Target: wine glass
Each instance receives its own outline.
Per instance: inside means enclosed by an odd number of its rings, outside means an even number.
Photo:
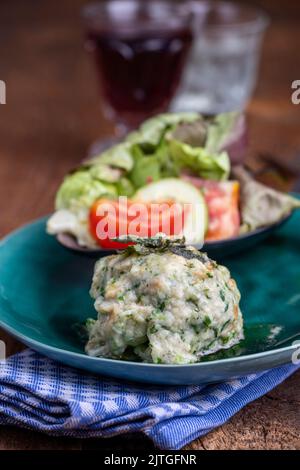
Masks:
[[[142,1],[138,0],[104,0],[100,2],[89,4],[83,8],[83,15],[86,33],[86,48],[93,57],[99,82],[99,88],[102,99],[103,110],[105,117],[114,123],[116,136],[120,138],[130,130],[137,127],[142,121],[151,116],[166,110],[178,87],[193,39],[193,15],[187,1],[163,0]],[[95,145],[92,153],[99,153],[99,145]],[[102,142],[101,148],[107,144]]]

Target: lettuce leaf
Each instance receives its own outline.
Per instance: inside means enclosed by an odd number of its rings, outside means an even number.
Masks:
[[[170,155],[176,166],[181,169],[185,168],[190,170],[202,178],[214,180],[225,180],[228,178],[230,170],[230,163],[228,153],[224,152],[217,154],[211,154],[206,149],[199,147],[193,147],[187,144],[174,139],[169,140],[169,147]]]
[[[193,147],[204,147],[206,140],[209,126],[208,121],[201,116],[199,116],[198,119],[192,122],[183,122],[177,125],[172,131],[167,134],[166,138],[170,140],[170,139],[174,139],[184,143],[188,144]]]
[[[156,155],[148,156],[136,160],[134,167],[130,175],[131,180],[135,187],[138,188],[145,185],[150,182],[157,181],[161,178],[161,169],[160,162]]]
[[[241,210],[242,220],[241,233],[255,230],[278,222],[291,213],[295,209],[300,208],[300,200],[288,194],[283,193],[256,181],[249,172],[240,166],[233,167],[233,176],[240,182],[241,192]]]
[[[74,173],[66,177],[57,193],[56,204],[57,209],[74,207],[74,203],[80,207],[88,207],[98,198],[103,196],[114,197],[118,195],[132,195],[135,189],[165,177],[179,176],[182,169],[187,169],[196,176],[206,179],[223,180],[228,177],[230,168],[228,156],[223,147],[229,142],[238,119],[239,113],[228,113],[214,117],[205,117],[195,113],[179,113],[171,114],[165,113],[149,119],[142,124],[138,130],[129,134],[125,141],[84,162],[83,166]]]
[[[93,178],[89,171],[81,170],[67,176],[64,180],[57,193],[55,206],[57,210],[62,209],[71,209],[74,203],[78,206],[86,207],[89,208],[95,200],[106,195],[113,197],[117,195],[116,187],[112,184],[102,182]]]
[[[147,120],[142,124],[138,130],[131,133],[127,136],[127,141],[133,144],[138,144],[144,147],[152,149],[157,147],[160,143],[167,129],[180,123],[181,122],[192,122],[199,119],[199,114],[195,113],[165,113],[154,117]]]
[[[143,148],[136,144],[133,146],[132,151],[134,158],[134,165],[133,169],[129,175],[129,177],[136,188],[139,188],[151,182],[157,181],[162,178],[166,177],[177,176],[179,175],[179,167],[171,158],[168,143],[163,139],[162,141],[155,151],[151,154],[144,152]]]
[[[131,151],[132,146],[130,142],[125,141],[110,148],[101,153],[101,154],[86,161],[85,162],[85,166],[90,167],[99,164],[105,164],[128,171],[132,169],[134,163]]]
[[[109,165],[101,163],[97,164],[95,164],[89,168],[89,172],[93,179],[95,179],[99,180],[103,182],[114,183],[118,182],[122,176],[122,172],[124,171],[119,168],[113,167]]]
[[[118,193],[118,195],[122,196],[126,196],[129,197],[133,195],[135,191],[135,189],[132,183],[128,178],[124,177],[122,177],[116,184],[116,189]]]
[[[241,113],[237,112],[229,112],[217,115],[212,119],[207,129],[207,136],[205,146],[206,150],[211,153],[217,153],[223,150],[227,150],[235,141],[240,139],[242,134],[244,134],[244,117]]]

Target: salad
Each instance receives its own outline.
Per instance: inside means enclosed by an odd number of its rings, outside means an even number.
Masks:
[[[159,115],[146,121],[135,131],[127,135],[124,141],[110,148],[97,156],[85,161],[78,169],[66,176],[57,192],[55,204],[55,212],[48,221],[47,232],[54,235],[65,233],[74,236],[78,244],[85,247],[121,248],[109,233],[100,239],[97,229],[103,218],[101,209],[109,202],[114,208],[113,216],[118,231],[113,235],[120,236],[119,228],[130,222],[130,206],[137,201],[145,205],[145,213],[142,223],[145,236],[154,228],[157,232],[164,232],[162,224],[167,215],[172,219],[168,235],[184,235],[188,243],[194,244],[203,241],[203,229],[206,241],[224,240],[276,222],[300,205],[299,200],[269,188],[253,180],[244,168],[231,168],[229,154],[241,137],[243,115],[236,113],[226,113],[208,117],[195,113],[172,113]],[[178,234],[174,228],[177,220],[182,214],[170,212],[170,206],[173,202],[189,205],[195,209],[184,217],[184,230]],[[155,216],[150,217],[150,204],[156,201],[165,202],[164,206]],[[192,215],[196,217],[199,230],[192,234],[190,228]],[[120,196],[128,198],[125,206],[120,200]]]

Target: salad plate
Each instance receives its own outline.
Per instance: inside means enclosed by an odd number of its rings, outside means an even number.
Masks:
[[[200,249],[205,252],[211,257],[219,260],[220,259],[236,254],[253,247],[269,236],[288,221],[292,214],[290,213],[277,222],[266,227],[263,227],[237,236],[222,240],[212,241],[207,241],[202,245],[198,244],[194,244],[195,248]],[[104,249],[100,247],[94,248],[90,248],[79,245],[74,236],[66,233],[61,233],[56,236],[59,243],[66,248],[76,253],[96,258],[104,255],[108,255],[116,253],[116,250]]]
[[[271,235],[288,221],[292,215],[291,213],[282,218],[282,219],[268,226],[257,229],[237,236],[222,240],[212,241],[208,241],[204,243],[202,250],[208,253],[209,256],[213,258],[220,259],[236,254],[240,253],[254,247],[257,244],[264,240]]]
[[[241,292],[241,308],[244,319],[245,339],[233,348],[205,357],[201,362],[188,365],[174,365],[152,364],[92,357],[85,355],[80,326],[89,317],[96,317],[89,291],[94,267],[94,259],[86,256],[78,256],[63,247],[45,231],[47,218],[40,219],[18,230],[7,237],[0,243],[0,326],[31,348],[65,364],[97,374],[135,381],[170,385],[212,383],[267,369],[291,362],[300,346],[295,341],[300,338],[300,249],[299,238],[300,214],[296,212],[269,239],[245,252],[242,257],[233,255],[225,261]]]

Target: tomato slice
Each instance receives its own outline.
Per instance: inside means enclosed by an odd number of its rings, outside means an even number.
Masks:
[[[216,183],[217,186],[205,187],[204,185],[204,195],[208,205],[209,221],[208,230],[206,234],[206,240],[220,240],[230,238],[238,235],[240,227],[239,196],[239,183],[236,181],[228,181],[224,182]]]
[[[191,183],[203,192],[208,209],[208,215],[209,219],[208,224],[208,229],[205,238],[208,241],[220,240],[233,237],[238,235],[240,226],[239,197],[239,183],[236,181],[228,181],[220,182],[209,180],[204,180],[196,177],[184,175],[183,178]]]
[[[130,234],[138,235],[142,237],[150,237],[160,232],[170,235],[179,234],[184,226],[185,218],[188,211],[179,204],[172,201],[164,201],[154,204],[127,200],[121,198],[118,200],[100,199],[94,203],[90,211],[89,218],[90,231],[93,237],[102,248],[109,249],[121,249],[133,243],[122,244],[111,239]]]

